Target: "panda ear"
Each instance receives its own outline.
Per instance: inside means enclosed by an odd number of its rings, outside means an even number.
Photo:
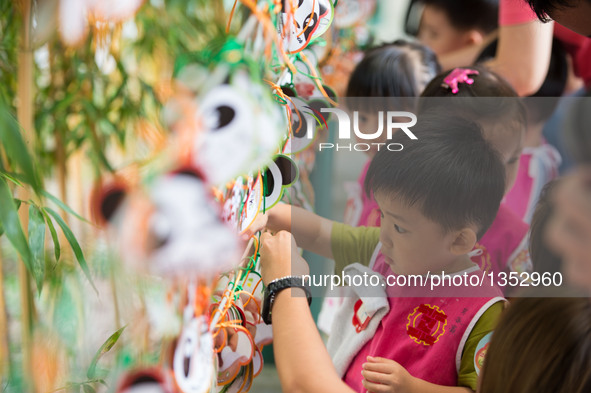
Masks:
[[[308,105],[312,110],[314,112],[315,116],[319,117],[320,124],[317,125],[324,126],[328,121],[330,117],[330,112],[321,112],[321,109],[326,108],[330,108],[331,106],[327,101],[317,98],[309,100]]]
[[[275,159],[275,163],[279,169],[281,173],[282,181],[282,186],[288,186],[294,183],[298,176],[298,170],[297,166],[293,160],[286,156],[282,155],[278,155]]]
[[[335,91],[330,87],[326,85],[323,85],[323,87],[325,91],[329,98],[330,98],[335,102],[337,102],[338,98],[338,97]]]
[[[281,89],[284,94],[292,98],[297,97],[297,93],[296,92],[292,87],[288,85],[283,85],[285,86],[281,86]]]
[[[93,220],[100,225],[106,225],[112,221],[117,211],[120,207],[128,194],[128,186],[121,181],[118,181],[107,184],[98,186],[93,193],[91,203]]]
[[[202,172],[198,169],[192,166],[184,166],[182,167],[177,169],[170,173],[173,175],[181,175],[193,177],[198,180],[202,182],[205,182],[205,178]]]

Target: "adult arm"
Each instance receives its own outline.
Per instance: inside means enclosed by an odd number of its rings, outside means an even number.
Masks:
[[[499,21],[497,53],[494,59],[485,64],[505,78],[514,88],[521,97],[535,93],[541,86],[547,74],[550,59],[553,29],[553,23],[542,24],[524,0],[499,0]],[[444,69],[467,66],[474,63],[478,55],[491,41],[489,36],[485,43],[462,49],[446,56],[439,61]]]
[[[306,250],[310,251],[327,258],[332,259],[333,255],[331,245],[331,236],[332,226],[334,222],[302,208],[286,204],[279,204],[268,210],[265,214],[259,214],[255,221],[246,233],[248,237],[265,228],[273,232],[286,231],[292,233],[299,246]]]
[[[314,322],[303,290],[294,288],[281,291],[275,298],[272,310],[273,345],[276,365],[282,387],[284,392],[309,393],[321,392],[336,393],[346,393],[353,392],[338,376]],[[297,246],[294,239],[289,233],[282,231],[273,236],[268,233],[263,234],[261,238],[261,261],[263,282],[267,284],[274,279],[290,275],[308,274],[308,267],[306,263],[297,252]]]
[[[510,83],[520,96],[526,96],[534,93],[540,88],[544,81],[548,71],[552,46],[553,23],[544,24],[537,20],[533,20],[525,23],[500,27],[496,57],[485,64],[503,77]]]

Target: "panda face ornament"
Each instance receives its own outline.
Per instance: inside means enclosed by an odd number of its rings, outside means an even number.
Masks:
[[[319,1],[315,0],[284,0],[284,11],[280,16],[277,28],[283,43],[284,48],[288,54],[293,54],[301,51],[308,45],[319,25],[320,12]]]
[[[252,80],[246,71],[236,71],[227,83],[216,86],[206,93],[199,105],[200,109],[198,114],[204,127],[195,140],[192,153],[192,164],[202,169],[211,184],[220,185],[248,172],[255,171],[265,163],[260,157],[270,157],[280,143],[286,122],[280,106],[273,99],[269,90],[259,82]]]
[[[188,276],[210,278],[235,267],[239,261],[240,242],[235,232],[220,219],[217,207],[210,199],[203,181],[198,177],[191,174],[175,173],[158,178],[147,193],[147,200],[145,194],[138,203],[131,200],[126,209],[120,239],[123,259],[138,270],[146,270],[153,274],[170,278],[184,278]]]

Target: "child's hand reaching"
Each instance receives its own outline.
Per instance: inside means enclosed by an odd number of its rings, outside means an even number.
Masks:
[[[257,234],[257,232],[264,230],[266,227],[268,222],[269,214],[259,213],[255,219],[252,223],[242,235],[244,239],[248,239]]]
[[[367,362],[363,364],[363,369],[362,373],[363,379],[362,383],[369,393],[408,393],[413,391],[412,386],[415,379],[405,368],[393,360],[383,358],[367,356]]]

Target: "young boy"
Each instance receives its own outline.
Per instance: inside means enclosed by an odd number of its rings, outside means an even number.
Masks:
[[[428,46],[440,57],[470,45],[482,43],[487,35],[495,31],[498,26],[498,0],[418,0],[424,5],[418,34],[420,42]]]
[[[366,192],[373,191],[382,213],[381,228],[349,227],[287,205],[277,205],[257,224],[274,231],[291,231],[299,246],[335,260],[337,275],[349,264],[357,261],[349,271],[365,273],[369,270],[392,285],[391,277],[441,275],[481,276],[481,272],[468,255],[496,215],[504,190],[504,168],[496,152],[483,138],[478,126],[466,120],[423,115],[412,130],[419,140],[408,140],[403,133],[394,134],[390,142],[404,144],[404,149],[398,152],[382,151],[377,154],[368,170]],[[427,288],[388,288],[388,300],[366,296],[368,288],[354,289],[335,323],[331,339],[336,357],[334,367],[321,341],[303,297],[290,297],[289,293],[302,291],[298,289],[276,293],[272,308],[275,358],[283,388],[287,391],[315,392],[319,391],[422,392],[467,392],[476,391],[479,345],[492,330],[503,307],[500,291],[489,284],[480,286],[458,288],[455,297],[442,297]],[[265,284],[291,274],[305,272],[304,262],[297,253],[295,242],[284,232],[275,235],[264,234],[261,240],[262,277]],[[416,297],[404,297],[407,290]],[[467,288],[471,297],[464,297]]]

